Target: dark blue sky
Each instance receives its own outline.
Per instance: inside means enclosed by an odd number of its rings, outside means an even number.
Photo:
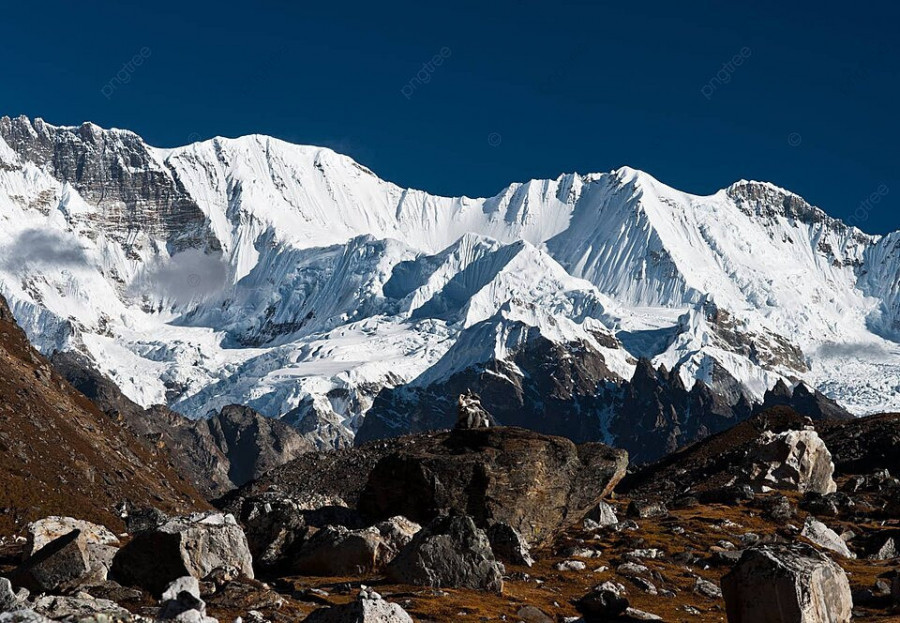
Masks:
[[[900,9],[895,3],[705,2],[541,2],[534,0],[459,2],[275,2],[185,1],[177,2],[81,2],[7,3],[2,14],[0,97],[2,114],[38,116],[58,125],[84,121],[135,130],[156,146],[173,146],[216,135],[269,134],[294,142],[328,145],[357,159],[388,180],[442,194],[492,195],[510,182],[571,172],[605,171],[625,164],[647,171],[670,185],[696,193],[709,193],[740,178],[768,180],[798,192],[833,215],[846,218],[879,189],[883,198],[857,225],[875,234],[900,228],[900,125],[897,120]],[[443,49],[446,61],[421,73],[429,82],[414,83],[416,73]],[[126,84],[113,79],[143,49],[147,60],[125,71]],[[741,65],[722,66],[743,53]]]

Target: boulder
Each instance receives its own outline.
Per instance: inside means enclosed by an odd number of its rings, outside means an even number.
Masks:
[[[773,489],[798,491],[802,493],[811,492],[826,494],[836,491],[836,484],[833,479],[834,467],[831,454],[818,434],[812,430],[791,430],[780,433],[763,432],[756,446],[747,457],[744,467],[748,482],[759,489],[766,487]]]
[[[18,607],[19,601],[10,581],[6,578],[0,577],[0,613],[12,610]]]
[[[402,517],[398,516],[367,528],[352,530],[340,525],[327,526],[316,532],[297,552],[289,565],[293,572],[304,575],[325,576],[342,576],[357,575],[381,569],[392,560],[414,537],[421,530],[421,526]]]
[[[662,518],[668,516],[668,510],[662,502],[656,501],[638,500],[634,500],[627,506],[626,513],[629,517],[638,518]]]
[[[386,561],[385,545],[379,532],[375,527],[358,530],[352,530],[340,525],[326,527],[314,534],[303,546],[290,563],[291,571],[296,574],[318,576],[348,576],[359,575],[373,571],[381,567]]]
[[[171,518],[161,526],[139,533],[119,551],[114,560],[111,575],[120,583],[142,587],[158,595],[173,581],[184,576],[190,576],[201,579],[219,567],[233,567],[242,575],[253,578],[252,559],[245,534],[231,514],[214,513],[199,513]]]
[[[247,537],[253,560],[260,567],[271,569],[285,565],[296,553],[314,528],[337,524],[342,525],[357,524],[356,514],[348,508],[345,502],[338,497],[319,494],[309,494],[301,496],[286,496],[277,492],[266,492],[258,495],[241,498],[233,506]]]
[[[86,541],[79,530],[74,530],[52,541],[39,550],[15,570],[11,578],[14,583],[36,593],[45,593],[71,589],[82,583],[91,571]]]
[[[95,598],[83,592],[70,596],[41,596],[35,599],[31,607],[35,612],[52,620],[78,621],[95,620],[99,617],[108,617],[107,620],[121,620],[128,621],[135,620],[134,615],[111,600]]]
[[[590,514],[589,517],[597,523],[601,527],[608,527],[612,528],[618,525],[618,519],[612,506],[603,500],[600,500]]]
[[[487,534],[491,548],[497,558],[506,563],[530,567],[535,563],[530,553],[529,545],[517,530],[507,524],[500,522],[494,524],[487,530]]]
[[[108,529],[101,525],[68,517],[52,516],[29,523],[26,527],[26,553],[29,557],[52,541],[75,530],[80,530],[84,542],[88,545],[98,545],[119,546],[118,537]]]
[[[568,440],[518,428],[493,427],[453,431],[422,436],[380,459],[372,471],[360,498],[360,511],[376,520],[399,514],[424,524],[445,512],[467,513],[482,529],[500,521],[513,527],[532,545],[547,545],[559,531],[580,521],[624,477],[628,453],[595,443],[578,446]]]
[[[851,619],[852,600],[849,582],[843,570],[827,556],[805,544],[755,546],[746,550],[738,563],[721,581],[729,623],[757,623],[763,621],[789,621],[799,623],[848,623]]]
[[[307,623],[413,623],[413,619],[399,605],[387,602],[376,592],[363,586],[360,591],[357,600],[348,604],[323,608],[314,611],[304,620]]]
[[[619,616],[629,607],[629,602],[623,595],[624,591],[611,582],[607,582],[594,588],[587,594],[574,603],[575,609],[583,616],[585,623],[604,622]]]
[[[201,599],[199,582],[196,577],[186,576],[171,582],[162,595],[161,602],[161,607],[157,617],[160,621],[171,620],[187,623],[216,623],[215,619],[206,616],[206,603]]]
[[[811,515],[807,517],[800,535],[810,540],[814,544],[834,552],[846,558],[855,558],[856,556],[851,552],[842,538],[835,532],[829,528],[823,523]]]
[[[388,577],[398,583],[437,587],[481,589],[502,592],[504,566],[495,559],[486,534],[476,526],[472,518],[464,515],[440,516],[422,529],[389,565],[386,570]]]

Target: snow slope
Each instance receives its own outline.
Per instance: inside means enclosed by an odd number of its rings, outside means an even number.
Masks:
[[[503,324],[536,326],[549,340],[586,340],[604,354],[611,372],[628,379],[639,355],[678,370],[689,387],[696,378],[713,384],[712,369],[721,365],[757,399],[779,379],[804,380],[858,413],[900,408],[900,234],[873,237],[831,218],[793,194],[769,184],[743,181],[706,198],[680,192],[632,168],[514,184],[489,199],[439,197],[390,184],[349,158],[323,148],[294,145],[263,136],[211,140],[175,149],[155,149],[127,131],[55,127],[38,120],[4,118],[0,123],[0,288],[21,324],[40,350],[76,349],[90,356],[131,398],[144,405],[162,402],[196,418],[229,403],[245,403],[273,417],[309,403],[352,433],[380,388],[431,381],[491,358],[503,358],[510,334]],[[468,328],[492,326],[490,337],[474,339]],[[471,344],[446,356],[461,337]]]

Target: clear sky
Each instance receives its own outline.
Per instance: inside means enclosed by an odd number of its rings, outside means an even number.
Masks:
[[[881,198],[856,224],[873,234],[900,229],[900,125],[897,120],[900,6],[894,2],[593,2],[518,0],[459,2],[256,1],[104,2],[51,0],[41,3],[4,3],[0,47],[0,114],[37,116],[57,125],[88,121],[135,130],[157,146],[174,146],[217,135],[268,134],[299,143],[327,145],[362,162],[386,180],[446,195],[490,196],[510,182],[632,165],[681,190],[706,194],[742,178],[770,181],[795,191],[833,215],[846,218],[876,192]]]

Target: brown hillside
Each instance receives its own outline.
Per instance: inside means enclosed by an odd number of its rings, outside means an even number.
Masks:
[[[5,301],[0,296],[0,536],[16,533],[26,522],[49,515],[68,515],[101,523],[118,530],[123,525],[114,508],[125,499],[139,505],[152,505],[170,512],[205,508],[206,504],[198,492],[168,464],[165,456],[139,440],[126,428],[103,414],[86,398],[71,387],[29,343],[22,330],[17,326]]]

